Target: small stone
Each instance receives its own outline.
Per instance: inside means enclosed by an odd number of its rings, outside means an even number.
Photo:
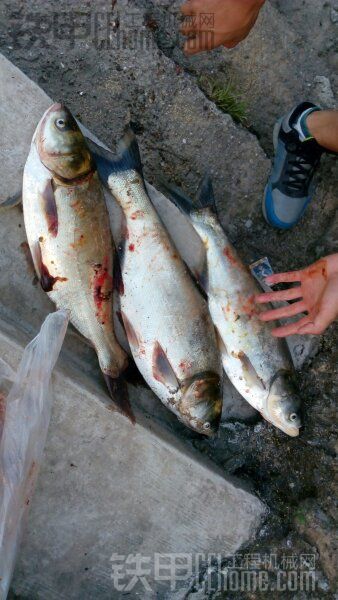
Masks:
[[[338,9],[334,8],[331,8],[330,16],[332,23],[338,23]]]
[[[250,229],[251,228],[253,223],[251,219],[248,219],[245,223],[245,227],[248,229]]]
[[[184,145],[185,144],[187,143],[187,140],[185,138],[182,140]]]

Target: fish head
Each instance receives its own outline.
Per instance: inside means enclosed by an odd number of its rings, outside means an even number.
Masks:
[[[41,161],[55,176],[65,180],[72,180],[90,173],[93,168],[92,158],[84,137],[76,121],[69,110],[63,104],[54,104],[45,113],[37,129],[35,140],[37,148]]]
[[[180,410],[181,420],[189,427],[199,433],[212,437],[218,432],[222,411],[222,388],[220,376],[211,372],[197,374],[188,380],[181,385],[182,397],[180,404]]]
[[[274,378],[271,384],[267,400],[267,416],[272,423],[287,434],[292,437],[298,436],[301,425],[302,427],[300,415],[300,401],[289,375],[285,372],[281,371]]]

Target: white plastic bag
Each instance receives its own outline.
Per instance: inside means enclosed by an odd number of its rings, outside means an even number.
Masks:
[[[50,390],[50,381],[52,372],[60,352],[68,324],[68,315],[64,310],[49,315],[43,324],[39,334],[25,349],[16,375],[4,361],[0,361],[0,395],[5,397],[7,388],[8,394],[4,401],[5,408],[2,435],[0,426],[0,588],[0,600],[6,599],[27,514],[43,453],[51,414],[52,402],[52,394]]]

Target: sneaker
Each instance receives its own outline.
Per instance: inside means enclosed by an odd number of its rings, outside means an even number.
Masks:
[[[303,102],[295,108],[287,115],[276,123],[273,137],[275,153],[274,165],[267,184],[263,201],[263,213],[266,220],[269,224],[280,229],[289,229],[298,223],[311,199],[313,194],[313,175],[320,162],[321,156],[324,150],[312,137],[306,126],[306,118],[310,113],[321,109],[310,102]]]

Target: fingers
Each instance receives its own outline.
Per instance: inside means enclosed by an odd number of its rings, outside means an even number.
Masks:
[[[257,303],[265,303],[282,301],[286,301],[301,298],[302,296],[301,288],[299,285],[298,287],[294,287],[286,290],[266,293],[258,295],[255,299]]]
[[[262,321],[271,321],[289,317],[294,316],[305,311],[307,307],[305,301],[300,301],[290,305],[276,309],[266,311],[259,315],[259,319]]]
[[[308,324],[311,320],[310,316],[306,316],[299,320],[299,321],[278,327],[272,330],[272,336],[279,338],[283,338],[288,336],[298,334],[301,326]]]
[[[216,47],[215,38],[212,32],[201,32],[192,37],[185,42],[184,49],[185,53],[190,56],[197,54],[203,51],[210,50]]]
[[[290,272],[282,273],[272,275],[265,278],[266,283],[270,285],[274,285],[280,283],[300,282],[302,277],[302,271],[294,271]]]

